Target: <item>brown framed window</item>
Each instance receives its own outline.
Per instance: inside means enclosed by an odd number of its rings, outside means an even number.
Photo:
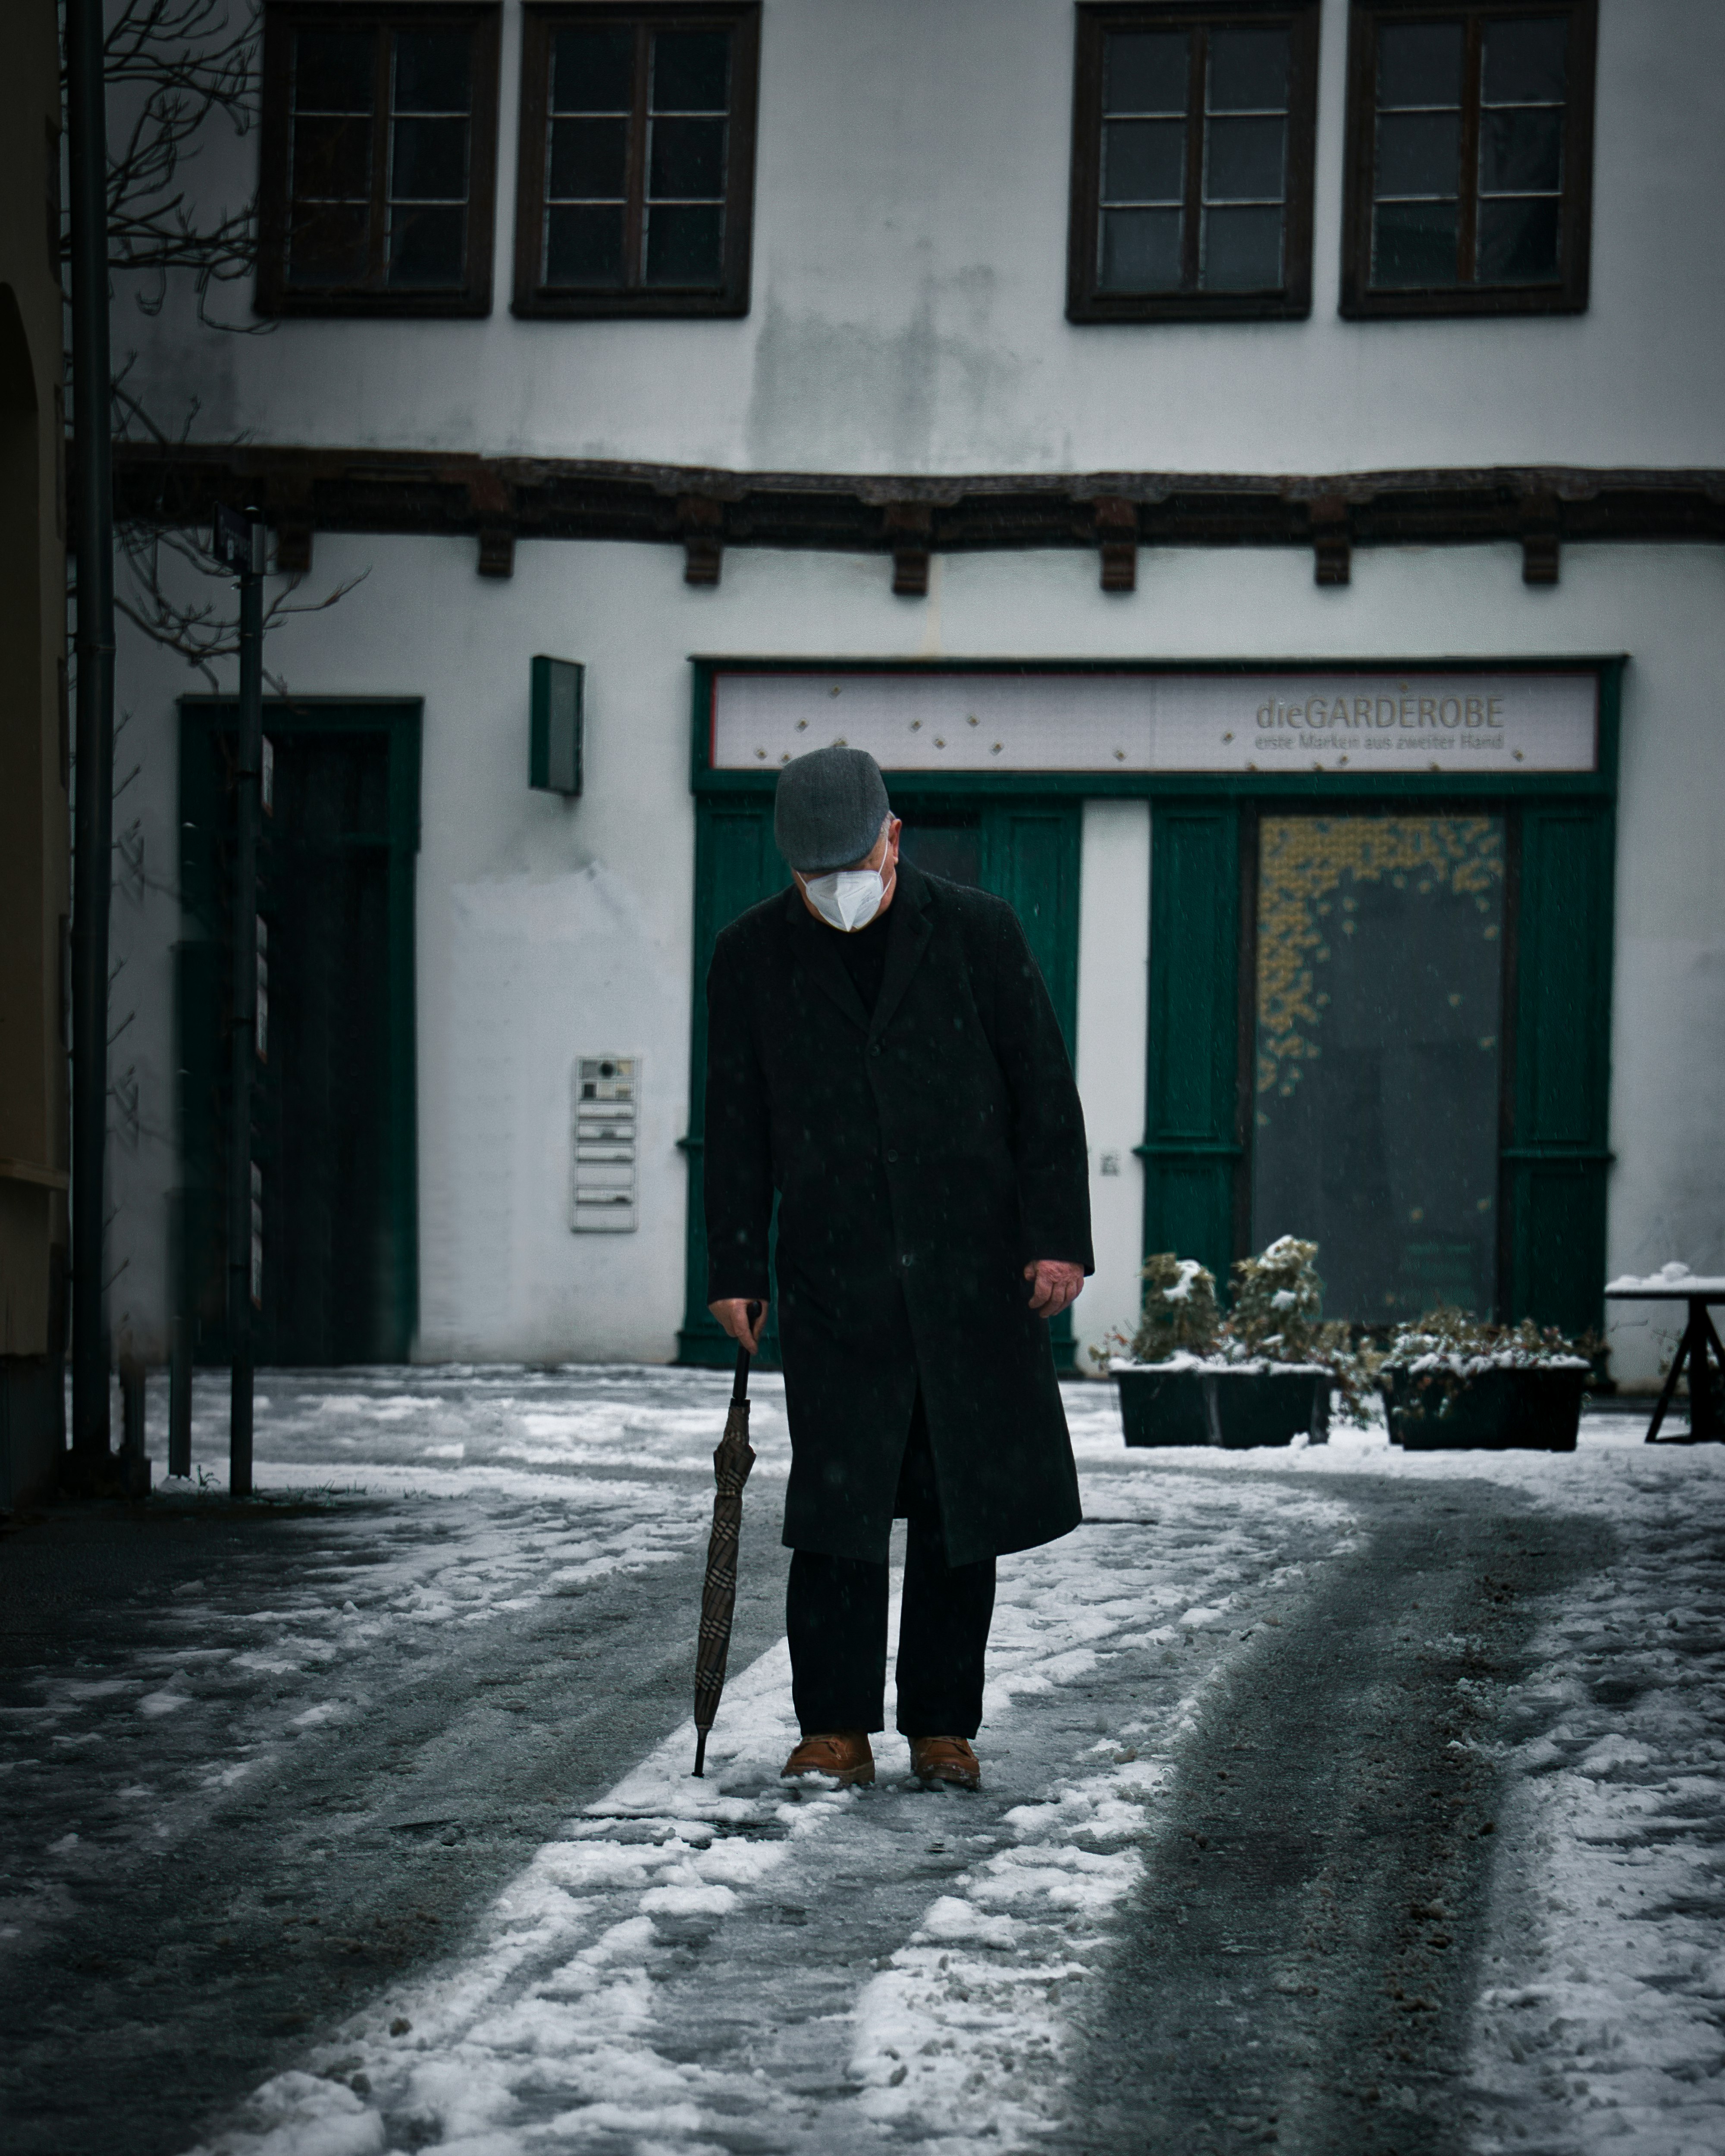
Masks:
[[[521,138],[514,311],[526,316],[743,316],[748,308],[760,7],[751,3],[708,7],[533,4],[524,8]]]
[[[1594,0],[1500,0],[1448,8],[1429,0],[1355,0],[1351,18],[1342,313],[1354,317],[1582,311],[1588,303],[1596,8]]]
[[[1318,14],[1316,0],[1287,0],[1281,6],[1224,0],[1198,7],[1159,4],[1081,6],[1078,8],[1067,316],[1081,322],[1229,317],[1301,317],[1310,311],[1312,167]]]
[[[277,0],[265,10],[260,171],[260,249],[256,307],[265,315],[481,316],[490,311],[495,187],[499,6],[459,0],[363,5]]]

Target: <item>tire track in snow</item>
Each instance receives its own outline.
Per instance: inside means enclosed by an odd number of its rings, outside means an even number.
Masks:
[[[400,2148],[502,2156],[568,2148],[604,2156],[922,2143],[933,2150],[1024,2146],[1059,2117],[1076,2000],[1093,1980],[1199,1698],[1262,1619],[1296,1605],[1350,1517],[1332,1496],[1177,1471],[1150,1479],[1131,1471],[1091,1477],[1110,1518],[1002,1565],[980,1799],[908,1788],[901,1743],[880,1744],[881,1780],[872,1791],[787,1791],[776,1772],[793,1738],[782,1642],[732,1681],[701,1784],[688,1776],[692,1731],[671,1737],[511,1882],[462,1953],[420,1983],[388,1991],[203,2146],[207,2156],[367,2156]]]

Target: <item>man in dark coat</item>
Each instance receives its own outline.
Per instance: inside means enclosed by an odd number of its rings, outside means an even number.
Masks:
[[[1070,1061],[1046,989],[1014,912],[1002,901],[899,862],[898,832],[879,767],[864,752],[834,746],[792,762],[778,781],[774,833],[796,886],[742,914],[719,936],[710,974],[705,1164],[710,1308],[730,1334],[756,1350],[769,1295],[769,1232],[778,1196],[776,1278],[792,1458],[783,1538],[793,1553],[786,1614],[801,1742],[783,1771],[872,1779],[869,1732],[884,1727],[888,1544],[894,1517],[908,1517],[896,1717],[920,1776],[973,1786],[996,1556],[1061,1537],[1081,1520],[1076,1477],[1048,1337],[1048,1321],[1076,1296],[1092,1267],[1086,1133]]]

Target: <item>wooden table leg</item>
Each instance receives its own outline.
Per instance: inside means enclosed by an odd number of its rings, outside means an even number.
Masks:
[[[1691,1429],[1692,1440],[1717,1441],[1725,1439],[1725,1420],[1722,1420],[1722,1409],[1725,1409],[1725,1353],[1705,1303],[1692,1304],[1692,1328],[1696,1336],[1690,1358]]]
[[[1691,1327],[1686,1325],[1673,1363],[1661,1392],[1644,1441],[1650,1444],[1658,1441],[1658,1433],[1674,1397],[1676,1386],[1691,1352]]]
[[[1673,1364],[1660,1394],[1645,1442],[1655,1443],[1665,1416],[1672,1402],[1680,1377],[1687,1370],[1690,1389],[1690,1425],[1686,1442],[1725,1441],[1725,1350],[1713,1326],[1704,1301],[1686,1297],[1688,1318]]]

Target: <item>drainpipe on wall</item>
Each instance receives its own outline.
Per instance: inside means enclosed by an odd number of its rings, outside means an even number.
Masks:
[[[111,868],[114,676],[110,390],[103,0],[65,0],[65,48],[69,149],[74,444],[76,475],[76,785],[74,823],[74,908],[72,933],[72,1445],[80,1467],[102,1464],[109,1455],[109,1353],[105,1312],[109,932]]]

